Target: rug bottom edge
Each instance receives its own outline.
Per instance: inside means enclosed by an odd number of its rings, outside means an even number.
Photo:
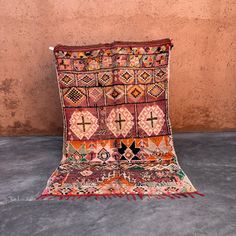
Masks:
[[[152,199],[150,198],[159,199],[168,199],[189,198],[187,197],[195,198],[195,196],[200,196],[202,197],[206,196],[204,194],[199,192],[200,191],[195,191],[193,192],[173,193],[168,193],[156,195],[148,194],[131,194],[133,193],[125,194],[88,194],[68,195],[60,195],[46,194],[42,194],[35,199],[38,200],[50,200],[54,199],[61,200],[75,200],[83,198],[86,199],[92,197],[93,197],[97,200],[103,198],[103,199],[120,198],[127,198],[127,200],[135,200],[138,198],[142,199],[147,198]]]

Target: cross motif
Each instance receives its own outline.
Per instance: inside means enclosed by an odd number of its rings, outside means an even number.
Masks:
[[[83,132],[87,131],[86,130],[85,128],[87,124],[88,125],[92,124],[89,122],[85,122],[84,116],[81,116],[82,120],[79,124],[78,122],[77,125],[82,125],[83,127]]]
[[[153,127],[154,124],[153,123],[154,120],[157,120],[157,117],[153,117],[152,111],[151,110],[150,115],[152,117],[148,118],[147,117],[147,121],[151,121],[151,126]]]
[[[121,114],[119,112],[119,119],[115,120],[115,122],[119,124],[119,129],[122,129],[122,122],[123,122],[127,121],[121,118]]]

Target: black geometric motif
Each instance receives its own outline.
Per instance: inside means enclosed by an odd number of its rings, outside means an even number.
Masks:
[[[128,148],[122,141],[121,144],[121,148],[118,148],[118,152],[122,155],[120,159],[121,160],[130,160],[128,161],[135,160],[139,160],[139,158],[137,156],[138,152],[139,154],[140,148],[135,147],[135,140]]]

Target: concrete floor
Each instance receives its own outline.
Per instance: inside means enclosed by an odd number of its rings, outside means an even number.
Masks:
[[[57,166],[61,158],[62,137],[0,137],[0,155],[1,159],[0,172],[0,235],[58,235],[89,235],[104,236],[108,235],[163,236],[206,235],[219,236],[236,235],[236,153],[236,133],[216,133],[188,134],[178,134],[174,135],[175,146],[180,164],[198,190],[206,195],[205,197],[187,198],[172,200],[147,200],[128,201],[124,199],[97,200],[91,199],[75,201],[35,201],[34,199],[43,190],[50,175]]]

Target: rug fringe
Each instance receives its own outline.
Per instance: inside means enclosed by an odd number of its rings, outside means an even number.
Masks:
[[[102,198],[107,200],[108,199],[115,198],[119,197],[120,198],[126,197],[128,201],[132,200],[136,201],[138,196],[141,200],[142,200],[147,197],[149,199],[153,198],[160,199],[166,199],[168,198],[174,200],[174,199],[185,198],[192,197],[190,198],[194,198],[197,197],[193,195],[203,196],[201,197],[205,196],[205,195],[197,191],[193,192],[175,193],[174,194],[170,193],[166,193],[161,195],[153,195],[149,194],[147,195],[139,193],[140,194],[94,194],[74,195],[57,195],[43,194],[36,198],[36,200],[50,200],[56,198],[54,199],[63,200],[74,200],[83,198],[86,199],[90,197],[94,197],[97,200],[102,199]]]

